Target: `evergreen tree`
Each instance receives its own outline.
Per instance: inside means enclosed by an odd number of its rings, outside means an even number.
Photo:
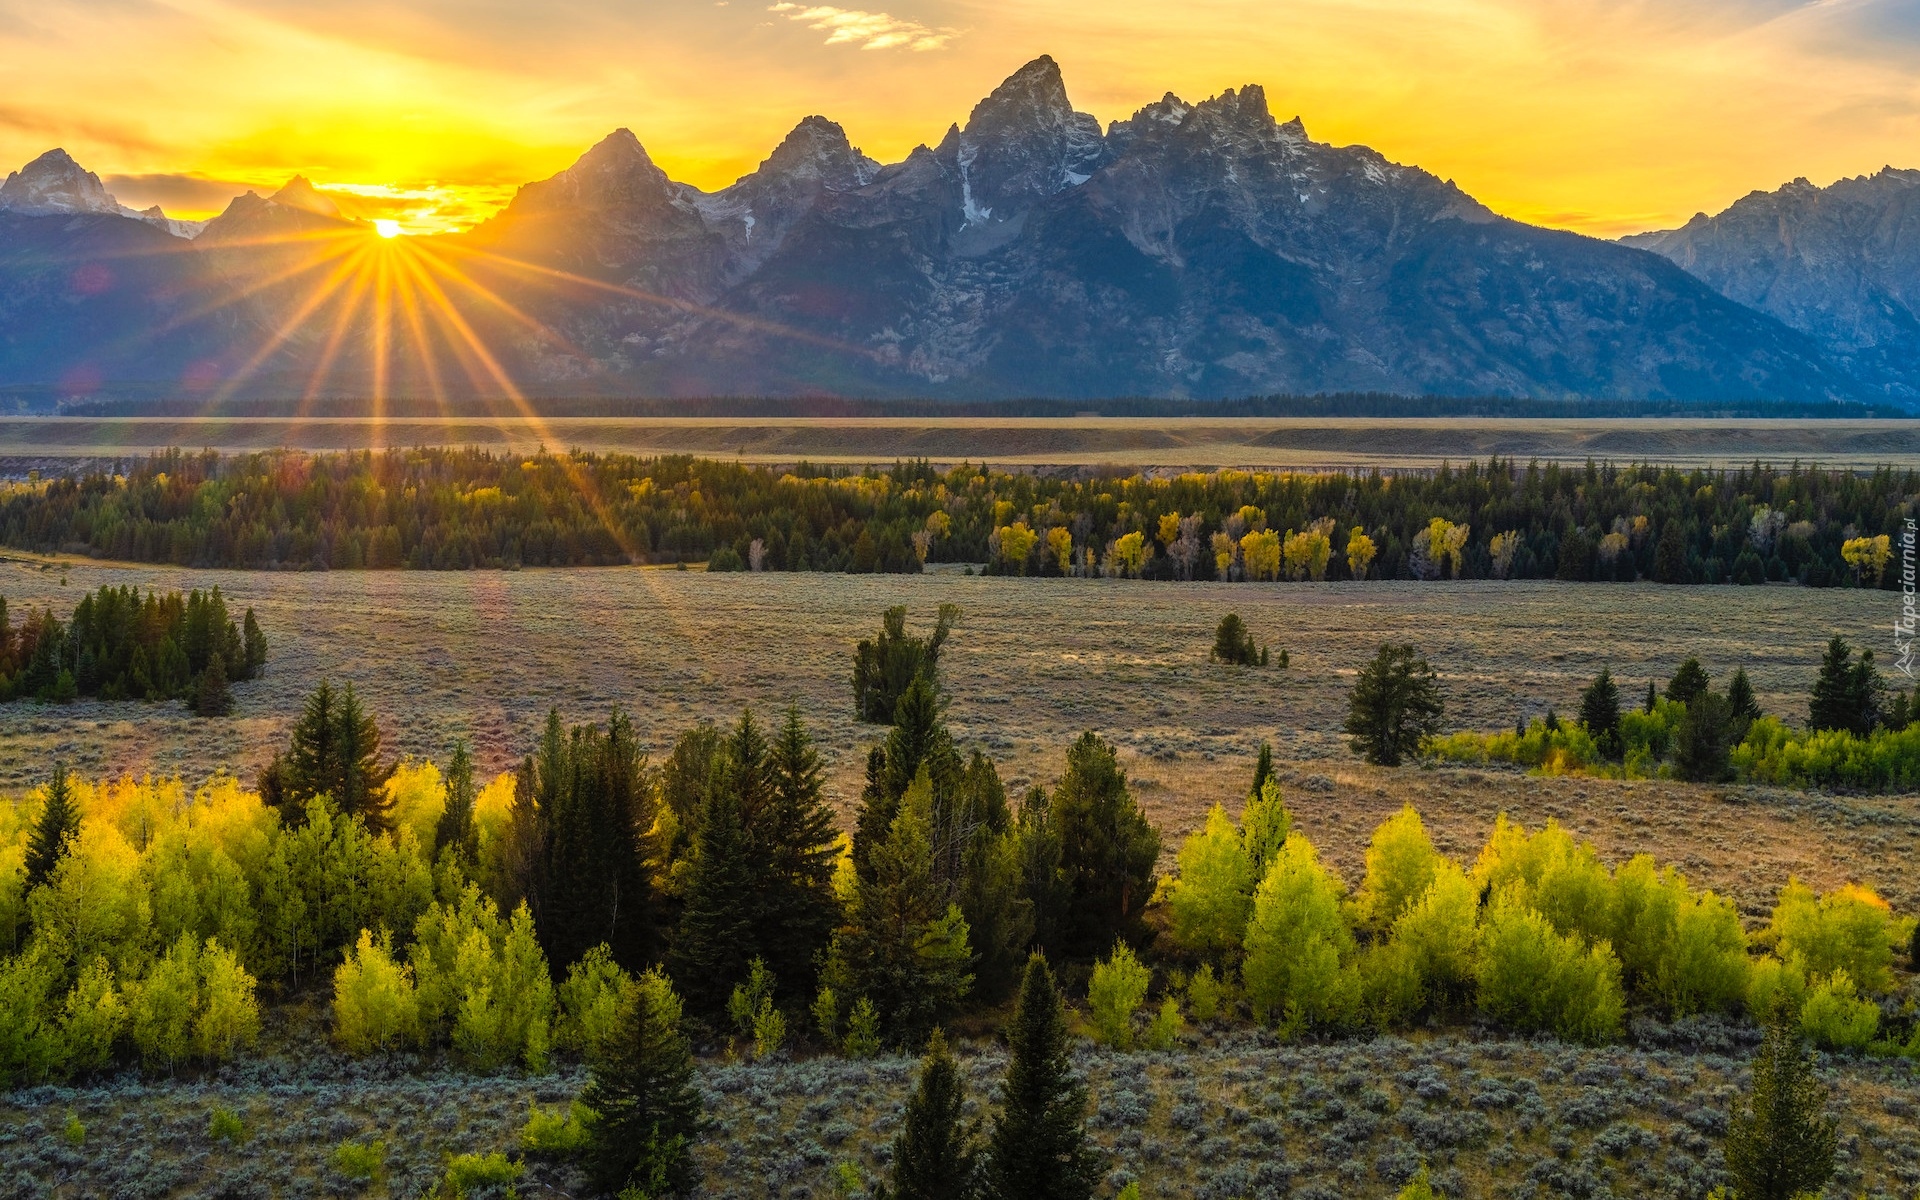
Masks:
[[[884,613],[881,633],[876,640],[862,640],[856,647],[853,680],[856,719],[874,724],[896,720],[897,705],[907,690],[915,682],[925,682],[938,693],[938,657],[960,612],[956,605],[941,604],[933,633],[925,639],[905,634],[905,606],[892,607]]]
[[[628,717],[615,709],[604,734],[592,724],[578,727],[561,737],[557,711],[551,712],[535,785],[545,813],[545,863],[537,924],[545,951],[557,969],[575,963],[592,947],[605,943],[618,964],[635,971],[646,963],[649,928],[649,881],[640,844],[640,828],[646,823],[643,763]]]
[[[747,962],[758,953],[755,906],[751,903],[756,879],[752,852],[742,818],[739,796],[728,786],[710,788],[693,849],[691,867],[671,955],[672,969],[695,1012],[705,1017],[720,1013],[734,986],[745,978]]]
[[[1675,736],[1674,767],[1682,779],[1698,782],[1723,782],[1732,778],[1730,750],[1733,743],[1734,721],[1731,707],[1726,698],[1712,691],[1705,691],[1696,696],[1687,706]]]
[[[1036,954],[1029,961],[1009,1030],[1009,1058],[1004,1087],[1005,1104],[991,1135],[988,1184],[993,1200],[1088,1200],[1097,1181],[1098,1165],[1083,1128],[1086,1103],[1085,1087],[1071,1075],[1065,1007],[1043,956]]]
[[[641,976],[636,987],[617,989],[619,1009],[612,1036],[596,1039],[591,1047],[590,1080],[581,1102],[595,1113],[584,1158],[590,1174],[603,1192],[625,1194],[630,1188],[646,1198],[691,1194],[700,1177],[691,1152],[702,1115],[690,1043],[682,1029],[682,1005],[667,978],[656,969]]]
[[[1737,1200],[1786,1200],[1819,1194],[1833,1174],[1837,1147],[1836,1123],[1824,1115],[1828,1092],[1816,1077],[1812,1056],[1802,1048],[1795,1014],[1782,1004],[1771,1015],[1765,1037],[1753,1060],[1751,1094],[1732,1114],[1725,1142],[1726,1164]]]
[[[1869,734],[1877,722],[1880,682],[1869,650],[1856,662],[1851,648],[1843,637],[1835,636],[1828,643],[1810,699],[1809,728],[1816,730],[1843,730],[1862,737]]]
[[[1709,677],[1697,658],[1690,656],[1679,667],[1665,689],[1664,698],[1670,701],[1685,705],[1709,689]]]
[[[1727,698],[1733,718],[1739,728],[1743,729],[1762,716],[1751,682],[1744,667],[1736,669],[1727,689]]]
[[[1680,518],[1671,518],[1666,522],[1656,547],[1653,574],[1655,581],[1665,584],[1684,584],[1689,582],[1686,537]]]
[[[769,752],[772,798],[755,832],[755,840],[764,847],[765,879],[761,886],[760,950],[776,975],[797,986],[802,995],[812,993],[815,961],[828,942],[841,914],[832,886],[837,840],[833,813],[823,797],[821,760],[795,706],[790,708]]]
[[[938,794],[948,795],[962,766],[941,716],[938,697],[931,680],[916,676],[901,695],[895,713],[894,724],[879,756],[870,756],[868,779],[854,833],[852,849],[856,871],[865,873],[873,846],[888,834],[902,796],[925,764]]]
[[[241,678],[250,679],[256,677],[264,665],[268,652],[267,642],[252,609],[248,607],[243,620],[243,667]]]
[[[1359,675],[1350,698],[1350,711],[1344,728],[1352,737],[1351,747],[1375,764],[1395,766],[1417,751],[1421,742],[1439,730],[1443,707],[1436,674],[1409,644],[1385,644]]]
[[[1611,755],[1619,752],[1621,718],[1618,691],[1611,678],[1609,668],[1604,668],[1581,696],[1581,721],[1603,751]]]
[[[195,715],[207,718],[228,716],[232,710],[233,702],[228,682],[224,656],[216,652],[212,655],[197,681],[191,707]]]
[[[338,693],[325,680],[307,700],[292,733],[289,749],[282,755],[276,755],[263,772],[260,785],[263,798],[282,810],[283,818],[303,811],[308,800],[325,795],[344,816],[358,817],[371,833],[391,830],[390,800],[384,790],[394,767],[380,761],[381,736],[373,718],[362,707],[351,684]]]
[[[1261,665],[1261,655],[1250,632],[1237,613],[1228,613],[1220,622],[1216,631],[1216,638],[1210,653],[1211,660],[1233,665],[1254,666]]]
[[[472,866],[478,859],[477,829],[474,822],[475,787],[473,763],[465,738],[455,742],[446,777],[446,804],[435,830],[434,849],[436,856],[451,849],[465,865]]]
[[[1272,778],[1274,770],[1271,744],[1263,740],[1260,745],[1256,761],[1252,784],[1248,793],[1249,797],[1259,797],[1268,778]]]
[[[1647,685],[1647,691],[1643,706],[1643,712],[1650,714],[1654,712],[1657,700],[1656,685],[1654,681],[1650,679]]]
[[[56,762],[46,790],[46,798],[31,835],[25,858],[25,877],[23,891],[29,891],[49,880],[60,860],[67,852],[69,839],[77,835],[80,824],[80,814],[72,792],[70,777],[64,763]]]
[[[882,1185],[875,1189],[876,1200],[972,1200],[979,1191],[979,1156],[973,1130],[963,1119],[965,1096],[964,1079],[939,1027],[934,1028],[915,1088],[907,1103],[901,1130],[894,1140],[891,1162],[891,1186]]]
[[[1140,921],[1154,890],[1153,869],[1160,851],[1159,836],[1131,794],[1112,747],[1089,730],[1069,749],[1067,770],[1050,798],[1050,820],[1060,840],[1060,873],[1066,892],[1066,906],[1059,929],[1061,952],[1074,956],[1090,956],[1111,946],[1116,939],[1140,940]]]

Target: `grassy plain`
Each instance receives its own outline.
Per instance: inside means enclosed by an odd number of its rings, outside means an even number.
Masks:
[[[529,749],[550,705],[570,721],[601,720],[618,703],[657,753],[696,720],[732,721],[749,704],[767,721],[795,702],[824,744],[831,790],[845,811],[859,792],[866,749],[881,732],[850,717],[850,651],[890,604],[908,605],[911,625],[928,626],[940,601],[959,603],[964,616],[944,661],[950,725],[962,743],[986,748],[1013,789],[1056,778],[1071,739],[1090,728],[1113,741],[1169,852],[1217,800],[1236,808],[1260,740],[1272,740],[1298,821],[1353,883],[1370,830],[1405,800],[1420,806],[1443,849],[1470,860],[1500,810],[1533,826],[1555,816],[1617,860],[1649,850],[1760,915],[1791,871],[1824,888],[1852,878],[1870,883],[1907,910],[1920,905],[1920,796],[1858,797],[1650,782],[1534,778],[1502,770],[1368,768],[1350,753],[1340,727],[1354,671],[1383,639],[1413,641],[1442,673],[1453,728],[1497,729],[1552,708],[1572,714],[1580,688],[1606,664],[1630,700],[1695,653],[1719,682],[1745,665],[1767,710],[1799,722],[1823,642],[1836,631],[1872,647],[1891,616],[1886,593],[1803,589],[1533,583],[1249,585],[926,576],[752,575],[628,568],[565,571],[264,573],[193,571],[10,559],[0,564],[0,590],[16,615],[49,602],[62,612],[100,583],[163,589],[219,584],[236,606],[255,606],[273,650],[264,678],[238,687],[235,718],[197,721],[179,704],[0,705],[0,790],[31,786],[58,755],[88,775],[177,773],[193,783],[222,768],[249,778],[282,741],[302,698],[323,678],[352,682],[379,717],[394,751],[443,761],[455,736],[469,737],[484,770],[506,770]],[[1213,627],[1227,610],[1239,611],[1259,640],[1290,651],[1291,668],[1239,669],[1207,662]]]
[[[500,452],[576,449],[644,454],[685,454],[781,465],[799,460],[855,466],[923,457],[941,463],[967,461],[1036,468],[1115,466],[1129,469],[1374,467],[1417,468],[1490,456],[1569,461],[1600,460],[1741,466],[1757,460],[1856,468],[1920,465],[1920,426],[1909,420],[1817,420],[1429,418],[855,418],[394,418],[381,421],[335,417],[112,418],[0,416],[0,461],[17,464],[144,453],[175,446],[240,451],[283,447],[328,450],[436,445],[476,446]]]

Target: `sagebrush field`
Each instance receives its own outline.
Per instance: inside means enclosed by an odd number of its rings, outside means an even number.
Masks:
[[[1760,916],[1789,872],[1822,889],[1857,879],[1909,911],[1920,897],[1920,796],[1860,797],[1766,789],[1529,776],[1498,770],[1368,768],[1339,731],[1354,673],[1384,639],[1414,642],[1443,675],[1449,728],[1498,730],[1549,708],[1572,715],[1580,689],[1606,664],[1630,703],[1695,654],[1719,684],[1744,665],[1766,710],[1801,722],[1822,645],[1835,631],[1871,648],[1893,615],[1894,594],[1833,589],[1500,583],[1264,585],[928,576],[763,575],[620,568],[564,571],[267,573],[194,571],[8,558],[0,568],[0,591],[14,611],[70,608],[80,591],[111,583],[166,589],[220,585],[234,611],[255,608],[272,649],[261,679],[237,686],[233,719],[198,721],[180,704],[0,705],[0,789],[25,789],[54,755],[85,776],[179,774],[192,784],[223,768],[249,779],[284,737],[301,701],[323,677],[355,684],[399,754],[444,761],[456,736],[469,736],[484,775],[509,769],[530,749],[550,706],[570,721],[602,720],[618,704],[657,753],[697,720],[725,723],[750,704],[766,718],[797,702],[828,757],[828,789],[846,815],[858,797],[866,751],[885,731],[853,720],[850,681],[853,643],[873,633],[886,606],[908,605],[910,628],[929,628],[941,601],[963,609],[943,665],[955,738],[987,750],[1013,790],[1058,776],[1071,739],[1090,728],[1112,740],[1169,853],[1217,801],[1238,805],[1260,741],[1272,741],[1297,819],[1352,883],[1372,827],[1408,799],[1420,806],[1442,851],[1470,858],[1502,810],[1534,827],[1554,816],[1617,862],[1648,850]],[[1290,653],[1290,667],[1238,668],[1207,661],[1215,624],[1237,610],[1257,640]]]

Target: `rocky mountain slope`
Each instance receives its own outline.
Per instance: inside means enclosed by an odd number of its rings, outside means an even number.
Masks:
[[[216,282],[239,299],[219,311],[238,328],[220,362],[250,364],[273,379],[228,386],[352,390],[379,378],[389,390],[993,397],[1221,396],[1346,390],[1640,398],[1829,399],[1857,395],[1858,382],[1805,333],[1718,293],[1661,255],[1501,219],[1448,182],[1365,149],[1314,142],[1298,119],[1277,122],[1257,86],[1191,104],[1171,95],[1106,128],[1072,106],[1058,66],[1045,56],[1021,68],[938,141],[886,166],[858,152],[835,122],[807,117],[754,172],[713,194],[670,180],[628,130],[614,132],[554,178],[529,184],[497,215],[466,234],[407,240],[404,271],[364,249],[365,227],[343,219],[301,180],[271,198],[244,196],[169,262],[183,294]],[[363,297],[359,279],[406,279],[421,299],[417,324],[402,330]],[[57,379],[89,354],[80,340],[64,360],[10,357],[0,382]],[[37,237],[19,229],[0,241],[0,272],[16,240]]]
[[[1622,242],[1664,255],[1728,297],[1766,313],[1815,338],[1830,355],[1872,388],[1899,399],[1920,399],[1920,171],[1886,168],[1874,175],[1843,179],[1823,189],[1801,177],[1773,192],[1753,192],[1713,218],[1701,212],[1681,228],[1626,237]]]

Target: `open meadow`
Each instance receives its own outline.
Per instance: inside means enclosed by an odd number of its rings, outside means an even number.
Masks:
[[[949,724],[961,744],[986,749],[1014,792],[1059,776],[1070,741],[1089,728],[1112,741],[1169,853],[1218,800],[1236,809],[1261,740],[1272,742],[1297,820],[1353,883],[1369,832],[1407,799],[1422,809],[1442,850],[1470,857],[1501,810],[1532,826],[1555,816],[1618,862],[1646,849],[1760,916],[1789,872],[1822,889],[1858,879],[1908,909],[1920,900],[1920,796],[1850,796],[1647,781],[1531,777],[1503,769],[1373,769],[1352,754],[1340,729],[1355,672],[1383,640],[1412,641],[1442,673],[1449,728],[1496,730],[1547,711],[1573,714],[1580,689],[1608,665],[1628,702],[1696,654],[1719,684],[1744,665],[1766,710],[1800,722],[1824,642],[1835,632],[1873,648],[1891,619],[1894,594],[1835,589],[1526,583],[1211,584],[918,575],[726,574],[641,568],[503,572],[214,572],[10,558],[0,565],[0,590],[13,610],[70,608],[82,590],[106,584],[161,589],[220,586],[234,612],[254,607],[273,651],[262,679],[237,686],[233,719],[199,721],[180,702],[0,705],[0,789],[35,785],[56,756],[87,777],[177,773],[192,785],[223,769],[248,780],[284,740],[302,700],[323,678],[354,683],[399,754],[444,761],[455,737],[469,737],[483,775],[510,769],[530,749],[550,706],[570,722],[601,720],[618,704],[656,755],[696,721],[730,722],[748,705],[766,719],[797,703],[828,758],[828,792],[848,819],[862,783],[866,751],[885,731],[853,720],[850,681],[853,644],[874,632],[885,607],[907,605],[910,629],[928,629],[941,602],[959,604],[963,617],[943,660]],[[1207,661],[1215,624],[1237,610],[1258,641],[1290,652],[1289,668],[1246,669]]]

